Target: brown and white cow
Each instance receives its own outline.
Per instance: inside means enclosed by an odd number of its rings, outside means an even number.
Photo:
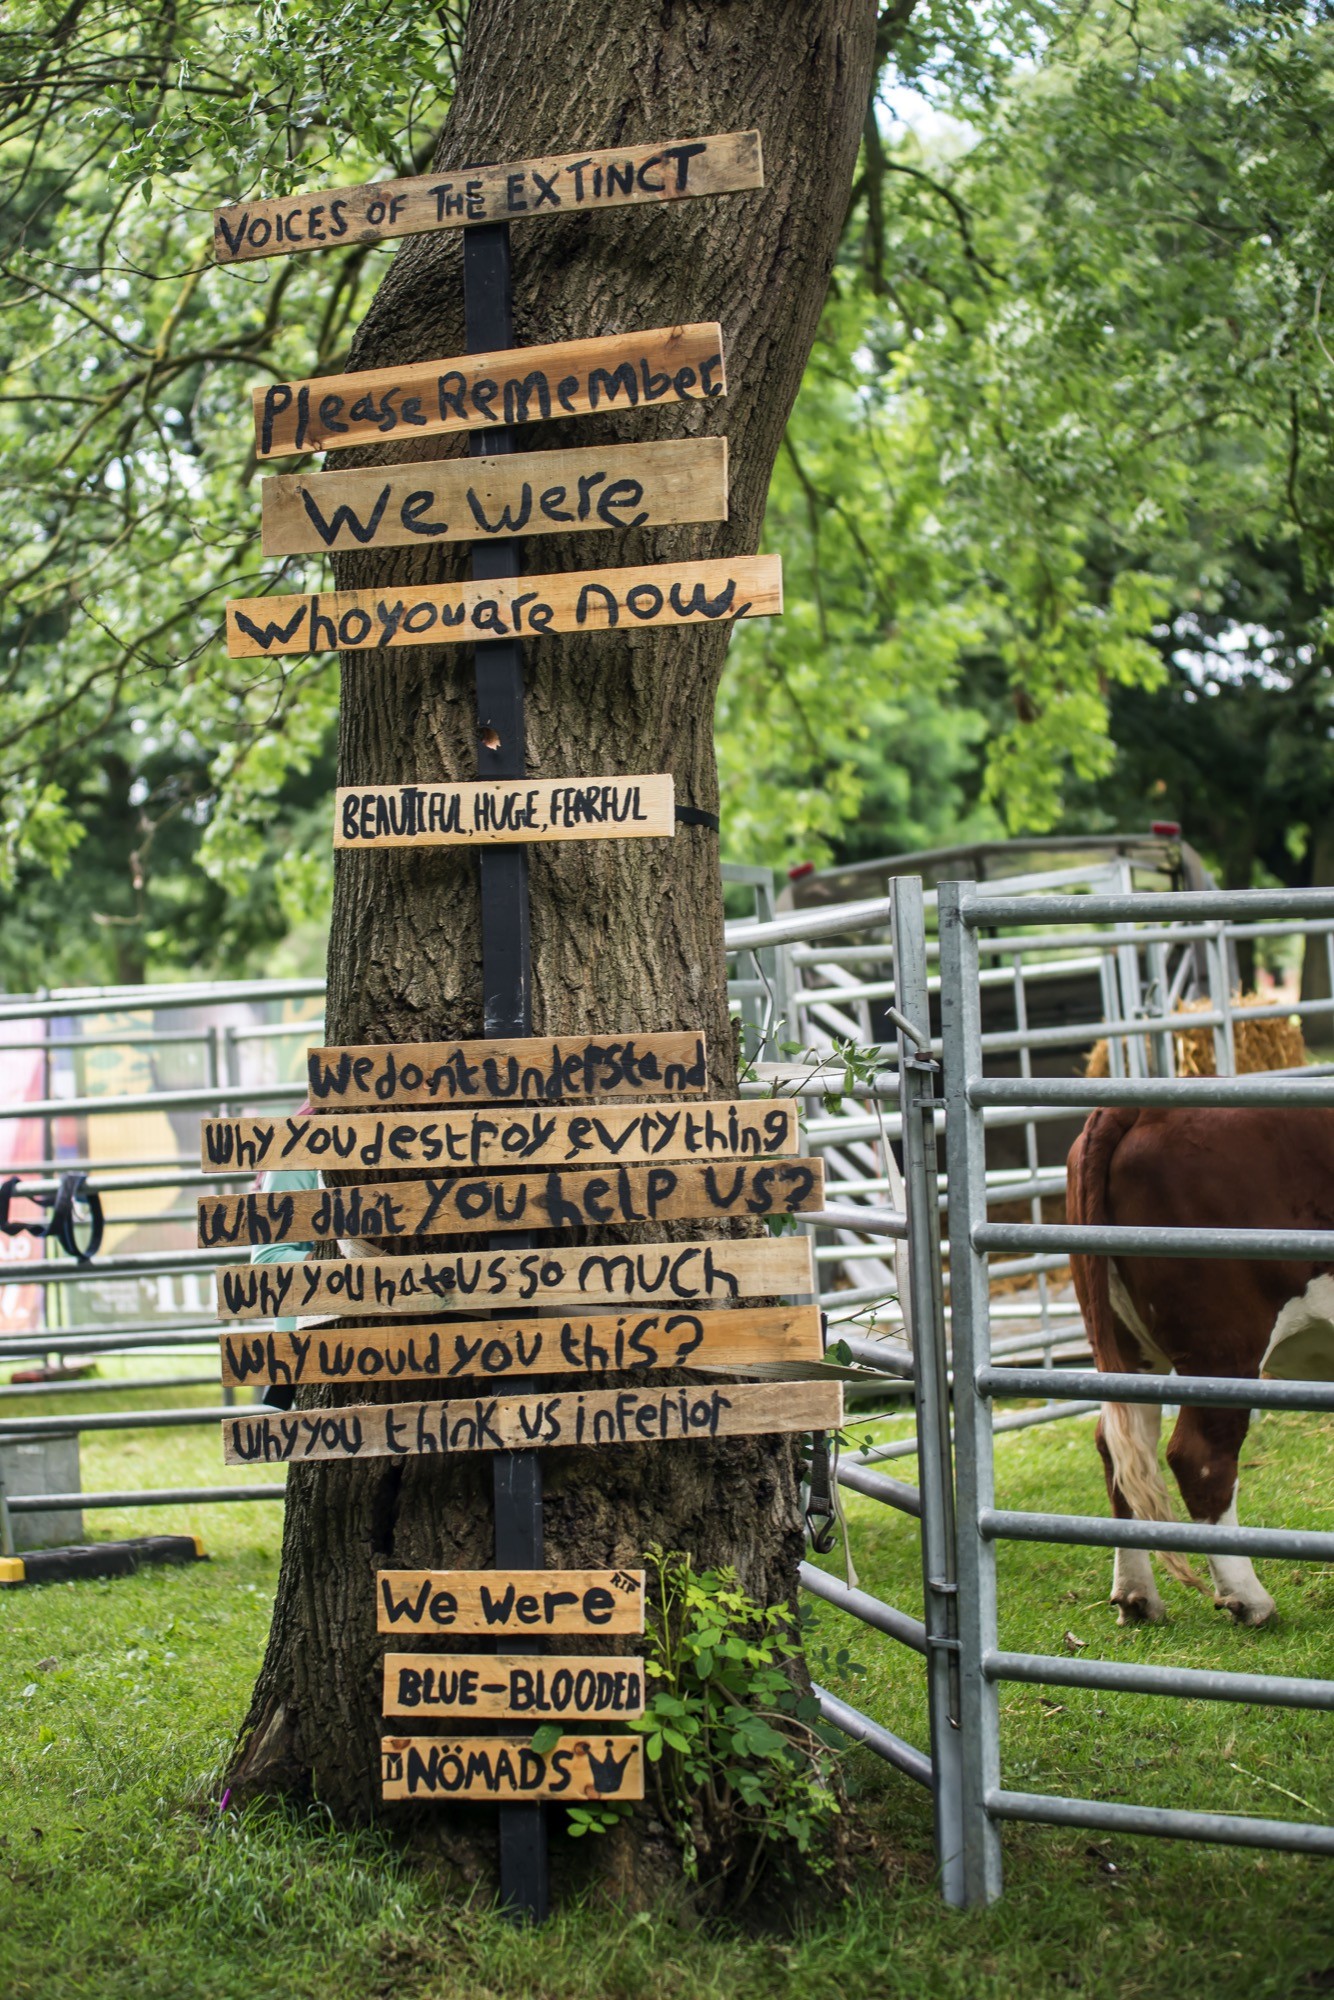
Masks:
[[[1192,1227],[1334,1229],[1334,1109],[1113,1109],[1094,1111],[1068,1156],[1067,1219],[1072,1223]],[[1075,1255],[1071,1259],[1075,1288],[1098,1369],[1257,1378],[1270,1351],[1287,1343],[1311,1352],[1334,1353],[1334,1276],[1326,1263]],[[1165,1453],[1192,1521],[1231,1525],[1237,1522],[1238,1457],[1251,1418],[1248,1409],[1193,1407],[1184,1399]],[[1104,1403],[1096,1434],[1115,1518],[1172,1519],[1171,1501],[1156,1454],[1162,1413],[1157,1406]],[[1244,1557],[1210,1556],[1214,1602],[1243,1624],[1262,1625],[1274,1615],[1274,1602]],[[1148,1551],[1117,1550],[1112,1595],[1121,1624],[1164,1617]],[[1182,1581],[1207,1589],[1181,1555],[1160,1552],[1165,1568]],[[1293,1374],[1275,1359],[1273,1373]]]

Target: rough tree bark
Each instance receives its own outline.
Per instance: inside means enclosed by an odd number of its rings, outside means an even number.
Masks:
[[[473,0],[456,101],[436,152],[435,169],[754,127],[762,133],[767,181],[764,192],[516,224],[513,234],[516,345],[716,318],[723,325],[730,390],[727,400],[533,427],[520,449],[724,431],[730,439],[731,517],[721,524],[530,543],[523,566],[548,569],[733,555],[756,550],[772,463],[814,338],[844,217],[875,64],[876,6],[865,0]],[[232,1776],[242,1790],[313,1790],[339,1815],[378,1811],[379,1661],[371,1581],[379,1565],[488,1567],[492,1539],[491,1460],[483,1455],[293,1470],[273,1628]],[[716,1095],[730,1094],[736,1076],[727,1016],[717,835],[683,825],[672,841],[567,843],[530,851],[536,1032],[706,1030]],[[802,1547],[792,1440],[770,1439],[544,1454],[549,1566],[634,1565],[652,1540],[691,1550],[702,1565],[731,1562],[766,1602],[790,1597]],[[527,647],[528,769],[538,775],[672,771],[680,803],[719,809],[711,723],[727,634],[714,628],[541,639]],[[342,1042],[445,1039],[481,1032],[477,862],[466,851],[344,853],[339,857],[329,955],[328,1040]],[[343,784],[467,778],[476,774],[474,696],[467,648],[344,655],[339,769]],[[408,239],[396,254],[354,346],[354,368],[464,351],[459,235],[451,232]],[[339,585],[388,585],[465,575],[466,550],[388,551],[340,559]],[[431,1819],[465,1869],[489,1870],[495,1815],[432,1807]],[[343,464],[429,455],[420,447],[343,455]],[[356,1400],[365,1391],[305,1391],[310,1401]],[[641,1861],[621,1843],[619,1873],[632,1879]]]

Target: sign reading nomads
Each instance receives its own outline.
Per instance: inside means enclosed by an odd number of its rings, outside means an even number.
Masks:
[[[382,1740],[382,1789],[385,1799],[458,1798],[473,1800],[563,1799],[584,1804],[595,1799],[639,1800],[644,1796],[642,1741],[635,1736],[561,1737],[553,1749],[537,1753],[526,1738],[386,1738]]]

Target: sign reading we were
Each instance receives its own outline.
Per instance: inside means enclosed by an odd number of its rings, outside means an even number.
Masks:
[[[221,1265],[216,1272],[219,1317],[241,1319],[333,1314],[360,1317],[485,1307],[619,1305],[623,1303],[666,1305],[687,1301],[811,1293],[815,1289],[813,1251],[807,1236],[629,1245],[567,1246],[377,1258],[370,1257]]]
[[[372,1403],[285,1413],[262,1406],[222,1419],[224,1458],[228,1464],[289,1463],[569,1447],[644,1444],[733,1436],[837,1430],[843,1421],[842,1384],[836,1380],[560,1392],[510,1397],[457,1397],[442,1401]]]
[[[641,1570],[540,1570],[482,1571],[384,1570],[376,1572],[378,1632],[417,1631],[473,1635],[534,1634],[556,1636],[597,1633],[637,1636],[645,1630],[645,1572]]]
[[[331,1187],[309,1192],[276,1190],[199,1197],[197,1205],[199,1247],[369,1238],[381,1241],[496,1230],[581,1228],[673,1220],[765,1216],[820,1209],[823,1205],[823,1161],[811,1159],[770,1164],[734,1163],[618,1165],[609,1168],[449,1177],[367,1186]]]
[[[592,1376],[689,1366],[740,1367],[769,1362],[819,1362],[824,1354],[819,1308],[803,1306],[695,1311],[683,1309],[455,1320],[447,1324],[418,1323],[260,1332],[231,1330],[221,1333],[222,1380],[226,1385],[445,1380],[582,1373]]]
[[[498,1107],[490,1114],[470,1109],[338,1114],[326,1112],[271,1118],[203,1119],[200,1165],[262,1171],[282,1166],[367,1167],[504,1167],[536,1162],[550,1165],[641,1162],[658,1159],[757,1159],[795,1153],[798,1141],[798,1105],[794,1099],[761,1099],[661,1105],[609,1105],[601,1107]]]
[[[674,837],[674,781],[670,773],[630,777],[497,781],[337,788],[334,848],[464,845],[487,846],[543,841]]]
[[[387,546],[495,540],[524,535],[565,533],[727,520],[727,438],[709,436],[473,458],[424,460],[401,466],[274,476],[261,482],[261,548],[266,556]]]
[[[757,556],[521,576],[498,588],[494,580],[418,586],[388,591],[371,589],[227,600],[226,609],[227,646],[230,657],[264,657],[320,651],[397,648],[560,633],[725,622],[736,618],[778,615],[783,610],[781,557]]]
[[[586,1037],[532,1037],[446,1043],[400,1043],[311,1048],[306,1052],[310,1103],[401,1104],[482,1101],[558,1102],[564,1098],[663,1095],[699,1096],[708,1088],[705,1037],[697,1032],[667,1032]]]
[[[214,212],[214,252],[217,262],[228,263],[498,221],[678,200],[763,188],[760,133],[749,131],[540,158],[511,164],[474,167],[224,207]]]
[[[721,329],[715,322],[588,338],[274,384],[252,390],[257,457],[263,459],[397,437],[412,437],[598,413],[602,409],[721,398],[726,392]]]

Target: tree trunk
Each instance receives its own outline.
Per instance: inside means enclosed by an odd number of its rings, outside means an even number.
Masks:
[[[455,104],[437,150],[436,169],[755,127],[762,133],[767,184],[761,192],[515,224],[513,231],[515,345],[717,319],[724,329],[728,398],[531,427],[520,449],[719,432],[730,438],[730,521],[720,525],[553,538],[527,546],[527,570],[731,556],[756,550],[771,469],[817,327],[843,222],[872,79],[876,13],[872,0],[667,0],[628,7],[598,0],[473,0]],[[491,1460],[480,1456],[293,1469],[274,1622],[233,1777],[243,1789],[312,1789],[339,1815],[378,1813],[379,1659],[371,1582],[375,1566],[489,1567],[492,1555]],[[530,857],[535,1032],[705,1030],[713,1093],[732,1094],[736,1069],[727,1010],[717,835],[682,825],[672,840],[575,842],[533,847]],[[793,1441],[762,1439],[544,1453],[548,1566],[636,1566],[651,1541],[691,1551],[701,1566],[734,1562],[748,1586],[769,1603],[791,1597],[802,1543]],[[673,772],[679,804],[719,810],[711,724],[727,632],[681,629],[537,639],[527,647],[527,767],[535,776]],[[482,1029],[478,870],[473,853],[446,849],[339,854],[329,955],[328,1041],[341,1043],[470,1038]],[[477,772],[472,658],[465,647],[344,655],[339,782],[469,779]],[[408,238],[395,256],[354,346],[354,368],[464,352],[459,233]],[[466,575],[466,549],[388,550],[340,558],[338,584],[390,586]],[[495,1815],[483,1809],[431,1807],[431,1823],[467,1872],[489,1872]],[[647,1821],[615,1862],[625,1888],[649,1869]],[[420,447],[343,454],[342,464],[436,455]],[[309,1401],[363,1400],[365,1391],[307,1391]],[[701,1235],[708,1225],[676,1224],[669,1234]]]

